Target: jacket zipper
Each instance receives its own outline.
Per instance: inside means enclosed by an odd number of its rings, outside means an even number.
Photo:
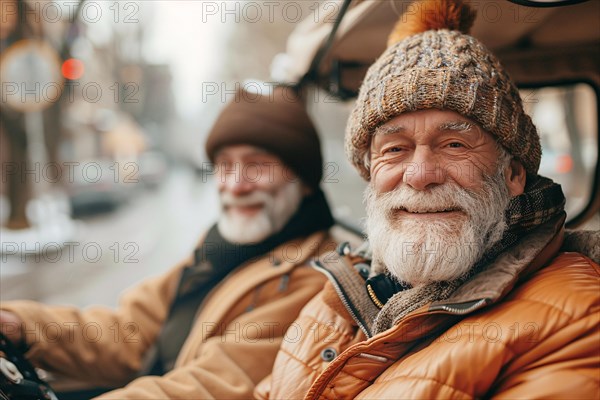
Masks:
[[[388,362],[388,358],[367,353],[359,353],[356,357],[369,359],[375,361],[382,363],[384,363]]]
[[[384,303],[382,303],[376,295],[371,285],[369,284],[366,285],[368,294],[373,302],[380,310],[384,307]]]
[[[430,311],[441,310],[445,311],[452,314],[459,315],[464,315],[469,313],[475,310],[488,303],[489,299],[485,298],[478,301],[466,308],[462,308],[454,307],[451,305],[441,305],[431,308]]]
[[[314,268],[327,276],[330,282],[332,282],[334,288],[344,306],[349,313],[352,318],[368,338],[372,337],[370,330],[363,324],[354,311],[354,307],[348,300],[345,294],[342,290],[338,282],[333,274],[325,268],[319,260],[314,260],[313,263]]]

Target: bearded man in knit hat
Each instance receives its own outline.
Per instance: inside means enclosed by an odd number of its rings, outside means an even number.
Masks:
[[[465,34],[475,15],[458,1],[432,1],[419,3],[422,11],[416,19],[400,22],[388,48],[367,73],[347,126],[346,143],[350,160],[369,183],[366,194],[368,244],[353,251],[341,245],[337,257],[328,256],[316,264],[331,279],[322,292],[305,307],[294,327],[307,334],[293,342],[284,340],[271,376],[260,384],[254,394],[259,398],[377,399],[490,398],[598,398],[600,394],[600,271],[597,261],[577,252],[564,252],[564,198],[560,186],[537,174],[541,155],[539,136],[529,117],[524,113],[517,89],[495,57],[474,38]],[[591,232],[588,238],[595,246],[593,257],[598,258],[598,232]]]
[[[215,167],[222,208],[218,222],[207,232],[189,258],[160,277],[145,281],[127,293],[116,311],[95,307],[82,311],[69,307],[59,307],[24,301],[3,303],[1,307],[2,332],[27,351],[26,355],[35,365],[96,387],[109,388],[126,387],[100,395],[101,399],[151,399],[250,398],[256,384],[269,373],[284,334],[306,302],[317,294],[325,282],[325,276],[308,266],[308,260],[336,247],[328,232],[334,221],[320,185],[322,174],[322,160],[317,133],[298,96],[290,88],[278,87],[271,93],[258,94],[241,91],[223,110],[208,136],[206,150]],[[101,336],[96,340],[88,340],[84,330],[90,323],[100,328]],[[45,333],[50,325],[70,330],[70,334],[49,337]],[[89,397],[93,392],[70,394],[77,399]]]

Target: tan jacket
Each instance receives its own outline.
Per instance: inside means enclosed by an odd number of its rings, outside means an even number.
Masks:
[[[237,269],[212,291],[202,305],[195,324],[179,355],[174,370],[162,377],[143,377],[135,380],[124,388],[102,395],[101,399],[165,399],[250,398],[255,385],[269,373],[284,334],[303,306],[320,291],[325,281],[323,275],[308,266],[306,262],[323,251],[331,250],[334,246],[328,234],[320,231],[305,239],[292,241],[278,247],[267,255]],[[73,378],[86,381],[95,386],[118,387],[127,384],[141,367],[144,355],[156,339],[173,299],[182,268],[190,262],[190,258],[160,277],[148,280],[128,291],[122,298],[117,310],[101,307],[93,307],[83,311],[70,307],[48,306],[33,302],[19,301],[3,303],[2,309],[12,311],[21,317],[25,325],[26,341],[30,348],[26,356],[40,367]]]
[[[293,341],[284,340],[271,375],[260,384],[255,392],[256,398],[287,399],[397,399],[532,398],[600,398],[600,268],[595,262],[578,253],[557,253],[562,238],[557,233],[539,254],[532,254],[537,244],[531,240],[520,243],[508,254],[498,260],[488,276],[463,287],[441,304],[430,304],[408,315],[392,328],[367,339],[347,312],[330,284],[305,307],[295,325],[295,331],[304,332],[303,336]]]

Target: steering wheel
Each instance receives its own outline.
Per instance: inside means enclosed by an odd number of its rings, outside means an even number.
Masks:
[[[0,399],[5,400],[58,400],[57,396],[48,384],[40,379],[35,369],[31,364],[6,336],[0,333]]]

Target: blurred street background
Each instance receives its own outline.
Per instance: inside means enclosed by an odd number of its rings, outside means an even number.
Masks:
[[[0,72],[2,83],[0,119],[0,300],[29,299],[50,303],[83,306],[95,304],[115,305],[122,290],[143,278],[164,272],[190,253],[202,232],[211,225],[219,211],[213,174],[204,152],[204,141],[218,113],[240,87],[252,91],[273,83],[290,62],[283,55],[289,35],[302,23],[332,23],[343,1],[339,0],[266,1],[238,0],[217,1],[0,0]],[[597,100],[590,85],[577,84],[561,88],[524,90],[524,101],[540,130],[544,151],[540,173],[561,182],[568,197],[567,210],[574,215],[584,208],[590,196],[592,172],[596,162]],[[324,157],[324,188],[336,216],[359,227],[363,218],[362,191],[365,185],[344,157],[343,132],[353,101],[344,102],[314,88],[307,95],[307,106],[321,134]],[[303,45],[303,33],[296,33],[295,46]],[[597,217],[589,227],[599,229]]]
[[[214,222],[218,211],[217,194],[203,144],[215,117],[240,86],[251,90],[262,82],[272,82],[270,67],[275,56],[285,51],[287,37],[301,20],[309,17],[320,1],[280,2],[226,1],[0,1],[3,90],[0,135],[2,178],[0,185],[1,256],[0,273],[0,300],[29,299],[51,303],[84,306],[94,304],[115,305],[122,290],[145,277],[165,271],[191,252],[201,233]],[[315,91],[308,105],[311,111],[324,109],[327,115],[317,121],[323,140],[327,194],[336,205],[336,214],[360,220],[363,184],[345,160],[342,147],[343,129],[350,106]]]

